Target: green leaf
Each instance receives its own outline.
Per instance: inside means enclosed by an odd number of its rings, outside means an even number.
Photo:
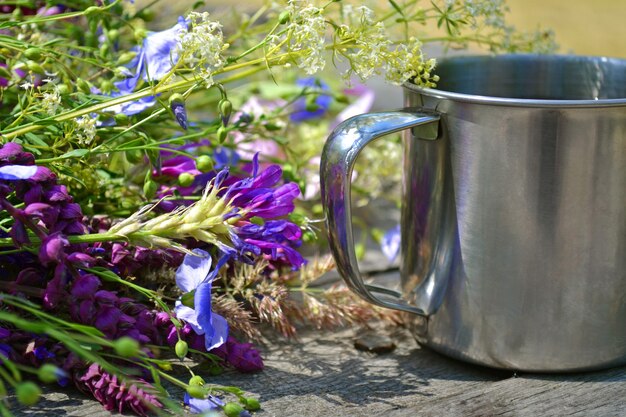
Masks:
[[[391,5],[400,15],[404,17],[405,16],[403,11],[399,5],[393,0],[388,0]]]
[[[81,158],[89,153],[91,151],[88,149],[84,149],[80,148],[78,149],[74,149],[60,156],[60,158],[67,158],[65,159],[74,158]]]

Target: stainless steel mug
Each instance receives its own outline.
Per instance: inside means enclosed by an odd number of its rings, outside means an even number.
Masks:
[[[323,200],[331,246],[340,273],[355,292],[373,304],[415,313],[414,328],[417,341],[451,357],[496,368],[543,372],[592,370],[626,363],[626,60],[573,56],[509,55],[492,57],[457,57],[441,60],[436,71],[441,79],[437,89],[424,89],[410,83],[404,84],[405,109],[357,116],[338,126],[328,139],[323,152],[321,170]],[[358,268],[353,245],[350,199],[350,180],[354,162],[362,148],[382,135],[406,129],[404,140],[403,185],[401,220],[401,293],[363,283]]]

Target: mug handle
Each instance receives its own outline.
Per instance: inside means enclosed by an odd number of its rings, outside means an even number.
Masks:
[[[350,289],[367,301],[380,306],[412,313],[427,317],[427,308],[421,308],[403,299],[402,294],[393,290],[364,283],[359,271],[354,246],[353,230],[351,219],[351,177],[355,162],[362,149],[368,144],[381,136],[422,125],[435,128],[426,132],[431,132],[423,139],[437,139],[438,133],[439,114],[418,109],[407,108],[399,111],[372,113],[355,116],[339,124],[333,131],[327,140],[322,153],[320,172],[322,202],[324,207],[331,251],[334,257],[338,270]],[[425,297],[417,297],[423,301]],[[387,297],[382,299],[379,295]]]

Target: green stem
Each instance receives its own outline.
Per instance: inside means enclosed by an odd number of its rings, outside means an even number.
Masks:
[[[155,87],[149,87],[131,94],[111,99],[89,107],[68,112],[52,118],[55,122],[61,122],[71,120],[84,115],[105,110],[110,107],[127,102],[137,100],[151,95],[155,95],[166,92],[175,92],[184,90],[192,87],[198,84],[200,80],[194,79],[189,80],[181,80],[167,85],[163,85]],[[215,72],[215,75],[237,70],[250,66],[256,66],[247,70],[221,80],[222,84],[240,80],[250,75],[265,69],[265,67],[259,65],[266,62],[264,58],[260,58],[243,63],[231,65]],[[16,137],[44,128],[47,124],[30,124],[9,132],[2,133],[3,142],[5,143]],[[274,58],[269,62],[276,62],[290,54],[282,54]]]

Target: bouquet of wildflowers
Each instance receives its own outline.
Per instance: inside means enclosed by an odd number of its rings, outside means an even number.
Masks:
[[[261,406],[240,389],[211,384],[210,375],[227,367],[250,373],[264,368],[255,345],[264,330],[292,336],[300,322],[321,327],[395,317],[355,300],[344,288],[314,289],[310,284],[334,267],[328,257],[304,257],[323,247],[323,240],[317,240],[319,211],[317,170],[321,146],[330,129],[345,118],[369,110],[374,95],[362,82],[377,75],[396,85],[409,81],[425,86],[436,85],[435,62],[422,54],[422,42],[438,42],[453,49],[474,43],[494,51],[541,51],[553,48],[550,33],[520,34],[504,23],[504,6],[500,0],[389,1],[379,8],[337,1],[265,3],[247,13],[232,11],[214,17],[201,0],[176,20],[159,19],[165,30],[151,32],[149,23],[159,9],[158,0],[147,6],[127,0],[15,0],[0,3],[0,415],[9,416],[11,400],[32,406],[41,395],[40,383],[74,387],[101,402],[106,409],[142,415],[176,413],[183,407],[194,413],[212,410],[243,417]],[[376,174],[393,171],[393,161],[381,161],[375,148],[363,158],[370,174],[358,179],[362,199],[382,196],[387,187]],[[170,388],[179,386],[180,399],[167,393]],[[186,357],[202,365],[192,369]]]

